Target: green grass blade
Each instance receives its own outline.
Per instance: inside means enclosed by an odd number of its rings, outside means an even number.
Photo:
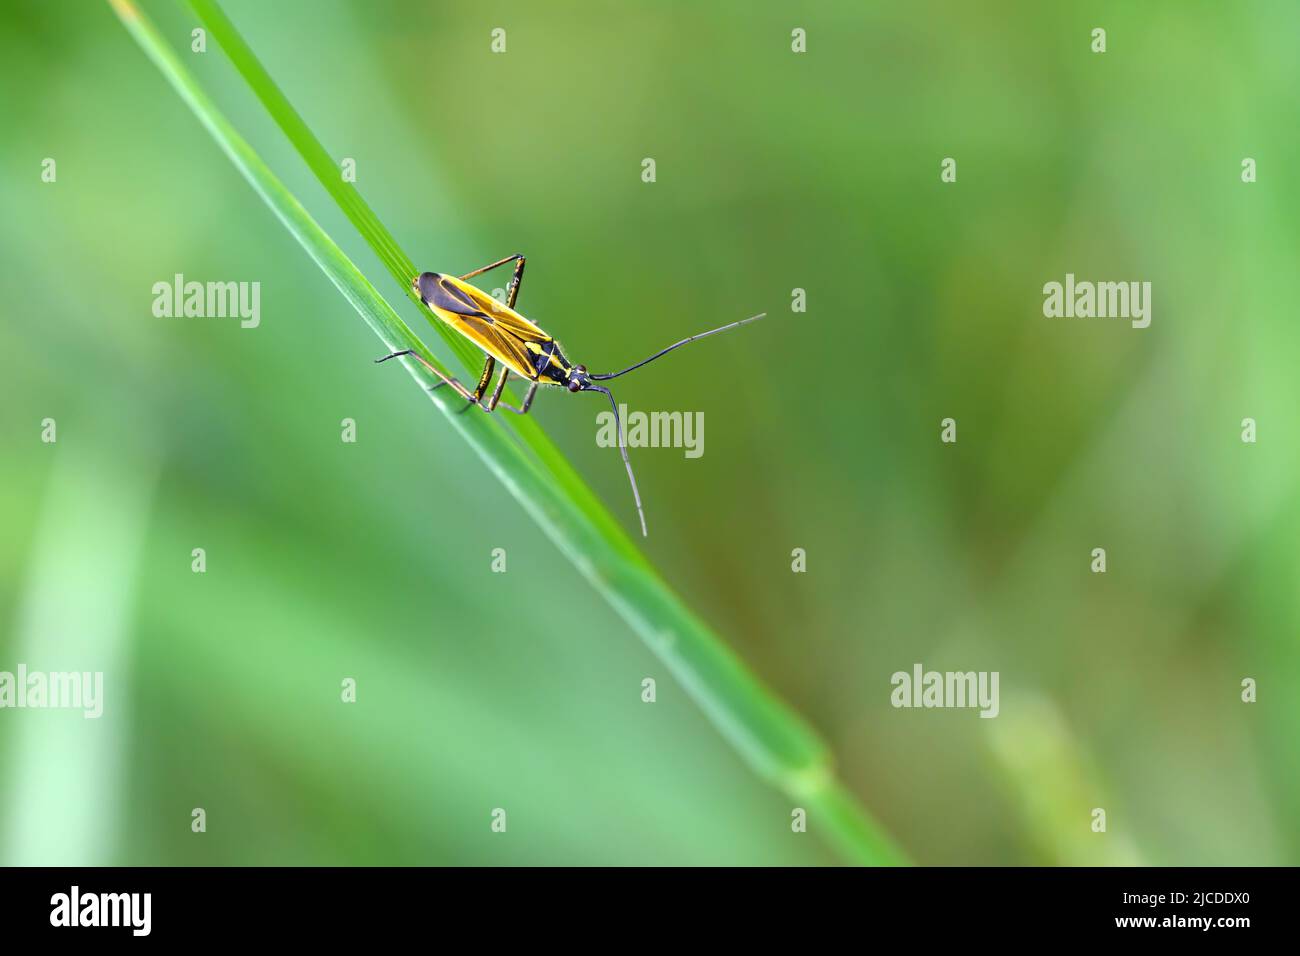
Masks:
[[[539,461],[519,448],[499,422],[483,414],[459,415],[461,401],[448,399],[449,390],[425,391],[435,380],[418,362],[403,360],[406,368],[448,420],[562,552],[653,649],[728,740],[758,773],[785,791],[796,804],[809,810],[809,831],[819,832],[853,863],[902,863],[905,859],[834,775],[828,749],[802,719],[767,690],[714,633],[685,607],[640,554],[619,525],[532,423],[548,454]],[[411,348],[438,364],[384,298],[298,202],[221,113],[131,0],[108,0],[131,34],[262,199],[389,349]],[[409,262],[353,189],[347,208],[370,230],[367,240],[383,243],[385,263],[405,289]],[[300,137],[316,142],[299,117],[295,128]],[[261,83],[274,87],[260,65],[255,73]],[[278,90],[272,100],[293,111]],[[336,177],[332,160],[325,181]]]
[[[208,0],[189,0],[190,5],[213,37],[217,40],[235,67],[319,181],[374,251],[406,296],[421,309],[421,313],[466,368],[472,379],[478,376],[484,359],[480,350],[428,313],[412,290],[411,279],[420,271],[365,201],[354,183],[343,180],[337,163],[270,76],[218,3]],[[593,522],[599,524],[630,560],[643,561],[643,556],[554,444],[533,418],[509,416],[505,426],[512,428],[560,482]]]
[[[191,6],[209,31],[220,43],[234,65],[288,137],[309,167],[359,232],[374,249],[386,269],[413,302],[420,304],[411,287],[411,280],[419,271],[361,197],[354,185],[342,179],[338,165],[271,79],[220,7],[216,3],[192,2]],[[481,363],[481,352],[455,332],[435,326],[454,353],[474,372]]]

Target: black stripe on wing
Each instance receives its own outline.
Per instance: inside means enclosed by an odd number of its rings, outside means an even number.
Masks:
[[[430,305],[451,313],[483,319],[492,324],[492,318],[481,310],[475,302],[459,288],[440,279],[432,288],[432,298],[425,301]]]
[[[480,346],[511,366],[515,372],[530,380],[535,380],[539,377],[535,369],[533,357],[523,341],[502,327],[494,325],[489,317],[477,316],[465,316],[462,320],[465,328],[477,338]]]

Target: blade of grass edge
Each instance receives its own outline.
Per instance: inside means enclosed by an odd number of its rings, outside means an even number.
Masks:
[[[449,401],[428,390],[424,391],[554,543],[656,653],[728,741],[757,773],[809,808],[810,828],[818,831],[852,863],[897,864],[907,860],[835,776],[828,749],[802,719],[767,690],[728,647],[690,612],[644,560],[632,561],[586,511],[485,416],[459,416]],[[131,0],[108,0],[128,31],[252,187],[370,327],[392,349],[411,348],[438,364],[386,301],[226,120]],[[418,362],[403,359],[404,365],[422,388],[434,382]]]

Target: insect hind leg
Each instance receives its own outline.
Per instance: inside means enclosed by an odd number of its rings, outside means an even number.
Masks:
[[[515,304],[521,283],[526,261],[525,256],[521,254],[516,254],[504,258],[459,277],[463,280],[468,280],[476,276],[513,261],[517,262],[513,276],[507,290],[507,307],[513,309]]]
[[[394,358],[405,356],[413,357],[441,381],[432,386],[428,390],[435,390],[445,384],[450,386],[471,404],[476,404],[479,398],[455,378],[447,376],[433,365],[417,352],[411,349],[404,349],[390,353],[375,360],[376,365]]]
[[[503,368],[492,395],[486,403],[481,400],[494,367],[495,359],[488,357],[483,374],[477,387],[472,392],[456,379],[445,375],[411,348],[390,353],[374,361],[378,364],[402,356],[410,356],[416,359],[438,378],[438,382],[428,388],[431,392],[449,384],[467,403],[458,413],[463,413],[476,404],[489,413],[500,407],[521,415],[528,414],[538,388],[538,381],[531,382],[519,409],[500,400],[511,369]]]

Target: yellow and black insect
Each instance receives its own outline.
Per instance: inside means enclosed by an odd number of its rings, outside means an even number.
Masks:
[[[413,289],[434,314],[486,352],[486,363],[476,387],[472,391],[454,378],[448,378],[413,350],[396,351],[375,361],[382,362],[405,355],[413,356],[441,380],[433,389],[447,383],[468,402],[490,413],[499,405],[518,414],[527,414],[539,385],[563,386],[571,392],[596,391],[608,396],[614,411],[615,429],[641,523],[643,535],[647,534],[645,517],[627,451],[617,405],[609,389],[594,382],[612,379],[638,368],[692,341],[740,326],[764,317],[764,313],[683,339],[616,373],[589,374],[585,366],[570,364],[555,339],[513,309],[525,267],[525,257],[517,253],[459,277],[425,271],[413,280]],[[488,294],[470,284],[467,280],[512,261],[517,262],[504,305]],[[519,409],[499,401],[511,372],[530,383]],[[488,400],[482,400],[498,361],[504,367]]]

